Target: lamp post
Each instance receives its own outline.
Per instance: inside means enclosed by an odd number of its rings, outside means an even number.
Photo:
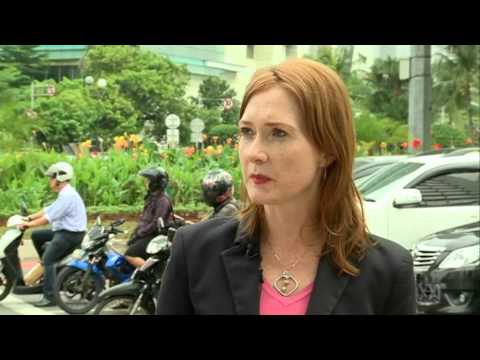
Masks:
[[[96,87],[100,89],[103,92],[107,86],[107,82],[104,78],[99,78],[96,83]],[[87,87],[88,88],[94,85],[95,81],[94,77],[90,76],[87,76],[84,78],[84,82]],[[104,150],[103,147],[103,139],[96,135],[94,136],[98,139],[99,145],[99,149],[102,154]]]
[[[99,78],[96,83],[96,85],[99,89],[104,90],[107,86],[107,80],[103,79],[104,78]],[[84,79],[84,83],[88,86],[90,86],[94,85],[95,81],[94,77],[90,76],[86,76]]]

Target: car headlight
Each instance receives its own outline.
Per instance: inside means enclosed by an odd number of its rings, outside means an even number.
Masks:
[[[475,245],[473,246],[465,247],[453,251],[440,263],[439,268],[442,269],[447,269],[458,268],[463,267],[469,265],[475,265],[479,263],[480,257],[480,245]]]

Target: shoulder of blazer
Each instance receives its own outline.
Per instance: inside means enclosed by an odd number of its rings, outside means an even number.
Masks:
[[[196,254],[200,253],[204,254],[214,250],[220,252],[233,246],[237,235],[239,222],[237,219],[224,217],[220,217],[202,221],[198,223],[181,227],[177,232],[176,237],[181,238],[188,253],[192,253]]]
[[[406,266],[413,266],[413,260],[409,251],[400,245],[392,241],[370,234],[370,238],[374,241],[374,245],[368,249],[365,257],[359,262],[364,266],[369,264],[381,266],[385,269],[389,269],[396,271]]]

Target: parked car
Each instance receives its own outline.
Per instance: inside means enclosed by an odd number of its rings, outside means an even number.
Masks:
[[[475,152],[457,156],[433,155],[408,158],[378,171],[357,187],[362,195],[367,225],[371,233],[394,241],[411,250],[420,239],[429,234],[467,223],[480,220],[480,196],[479,192],[480,160],[480,154]]]
[[[449,313],[480,313],[480,221],[442,231],[426,237],[420,241],[413,251],[414,265],[417,287],[417,304],[419,312],[436,314]]]
[[[357,186],[367,179],[371,175],[381,169],[387,166],[395,163],[406,158],[409,155],[395,155],[391,156],[386,156],[364,157],[360,157],[355,159],[355,165],[353,175],[354,180]]]

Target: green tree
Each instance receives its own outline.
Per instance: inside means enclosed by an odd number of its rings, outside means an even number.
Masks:
[[[467,113],[468,127],[471,136],[475,136],[475,120],[480,123],[480,114],[477,109],[480,102],[480,45],[447,45],[445,48],[446,54],[439,53],[439,60],[434,63],[432,69],[432,73],[434,82],[433,91],[433,102],[434,112],[437,113],[443,107],[448,115],[450,126],[458,122],[459,116],[463,110]]]
[[[19,103],[12,92],[3,92],[0,96],[0,150],[5,151],[11,151],[22,148],[28,144],[32,138],[32,131],[41,129],[41,124],[39,120],[27,117],[24,108],[21,103]]]
[[[8,96],[8,94],[12,94],[15,90],[15,85],[20,81],[22,76],[18,68],[12,65],[8,65],[0,69],[0,96]]]
[[[199,87],[199,93],[200,99],[193,98],[194,102],[202,104],[203,107],[207,109],[222,109],[223,107],[224,99],[229,98],[233,100],[233,106],[229,109],[224,109],[221,113],[222,122],[228,124],[237,124],[240,111],[240,103],[235,98],[237,93],[230,86],[228,82],[216,76],[210,76],[203,80]]]
[[[440,144],[444,147],[455,147],[464,146],[464,143],[466,136],[465,132],[452,126],[445,124],[434,124],[432,127],[432,136],[434,143]]]
[[[168,114],[175,113],[181,117],[182,121],[186,120],[179,115],[184,111],[186,103],[184,99],[185,89],[189,79],[189,74],[186,67],[177,65],[164,57],[150,51],[141,49],[137,46],[123,45],[116,45],[112,46],[96,46],[90,49],[85,58],[83,73],[97,78],[102,77],[106,79],[109,84],[106,91],[108,92],[111,86],[118,87],[119,95],[131,102],[135,110],[139,115],[137,119],[137,125],[140,129],[148,119],[154,124],[153,134],[160,138],[167,132],[163,121]]]
[[[399,79],[399,61],[390,57],[384,60],[382,59],[377,59],[372,66],[365,80],[372,86],[372,92],[367,102],[369,110],[375,113],[380,114],[405,123],[408,119],[408,83]]]
[[[87,139],[100,137],[104,139],[107,145],[111,142],[113,137],[125,133],[135,133],[139,131],[138,120],[139,115],[131,101],[120,93],[119,86],[114,84],[103,90],[97,89],[90,89],[82,84],[82,80],[70,80],[66,78],[61,82],[57,84],[57,93],[55,97],[39,99],[37,110],[40,119],[45,123],[44,130],[39,136],[44,136],[44,140],[58,150],[64,145],[70,143],[77,143]]]
[[[313,56],[307,55],[305,57],[312,60],[316,61],[328,66],[335,71],[341,76],[344,81],[348,81],[350,77],[352,69],[353,57],[353,46],[349,45],[350,46],[341,47],[321,46]]]
[[[11,85],[16,87],[29,84],[33,80],[44,80],[47,67],[47,58],[45,53],[40,52],[36,49],[39,45],[0,45],[0,71],[7,67],[15,67],[22,74],[16,80],[12,81]]]
[[[233,139],[236,134],[238,134],[238,126],[231,124],[221,124],[223,125],[218,125],[211,128],[209,132],[210,137],[211,136],[218,136],[220,140],[220,142],[224,142],[229,138]]]
[[[229,84],[224,80],[216,76],[210,76],[203,80],[199,87],[200,102],[204,107],[208,109],[217,108],[223,106],[223,102],[225,98],[233,98],[236,96],[236,92],[230,88]]]

